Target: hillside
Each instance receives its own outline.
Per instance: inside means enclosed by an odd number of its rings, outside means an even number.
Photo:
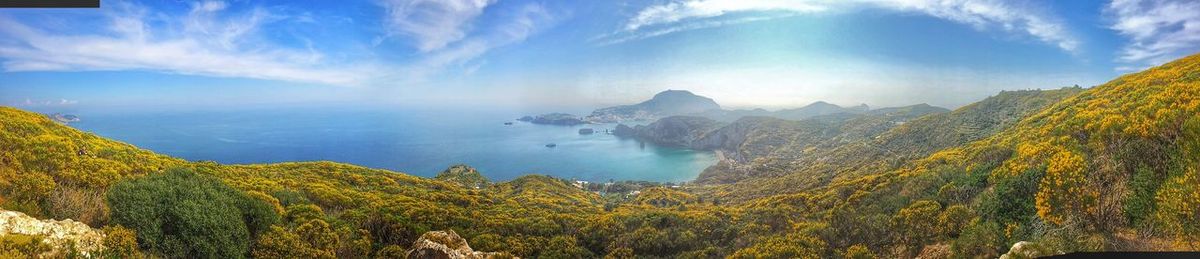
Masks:
[[[892,170],[861,172],[864,176],[839,178],[817,188],[793,194],[774,195],[751,201],[749,206],[783,206],[772,214],[791,215],[782,220],[802,225],[806,222],[826,224],[825,241],[836,248],[862,245],[872,251],[897,250],[906,257],[921,254],[963,254],[997,257],[1007,246],[1021,240],[1031,240],[1053,251],[1156,250],[1193,250],[1198,248],[1196,197],[1200,197],[1196,177],[1200,127],[1200,56],[1193,56],[1134,74],[1130,74],[1055,102],[984,139],[945,149]],[[783,185],[759,185],[762,191],[776,191]]]
[[[745,138],[733,149],[747,162],[730,172],[705,172],[712,182],[678,188],[654,187],[616,192],[590,192],[559,179],[536,174],[490,185],[468,166],[451,167],[440,180],[331,162],[230,165],[180,160],[69,128],[41,115],[10,108],[0,110],[0,207],[42,219],[72,219],[106,231],[104,253],[125,256],[144,254],[162,257],[356,258],[400,256],[429,231],[453,231],[477,251],[494,251],[509,255],[552,258],[639,257],[827,258],[847,256],[906,258],[997,257],[1021,240],[1053,252],[1112,250],[1200,250],[1200,158],[1200,56],[1192,56],[1087,89],[1006,92],[948,113],[920,105],[860,116],[820,116],[800,121],[753,117],[708,130],[698,140],[739,130]],[[19,256],[41,251],[32,237],[1,236],[0,254]],[[812,126],[819,122],[838,126]]]
[[[897,110],[888,110],[849,121],[846,128],[857,128],[870,130],[845,130],[848,134],[819,139],[808,145],[777,145],[759,153],[770,153],[751,160],[714,166],[701,175],[697,182],[708,183],[732,183],[745,186],[770,186],[775,188],[749,188],[738,186],[723,186],[716,189],[728,189],[724,198],[742,200],[767,194],[793,192],[825,184],[834,178],[851,178],[871,173],[894,169],[907,162],[927,156],[939,150],[964,144],[988,137],[1053,104],[1083,91],[1079,88],[1065,88],[1057,90],[1037,90],[1004,92],[950,112],[937,112],[926,105],[912,106]],[[743,145],[738,152],[748,152],[765,149],[761,145]],[[769,134],[759,133],[747,138],[768,139]]]
[[[763,109],[743,110],[712,110],[694,115],[707,117],[719,121],[732,122],[744,117],[771,117],[788,120],[802,120],[820,116],[840,114],[861,114],[869,112],[870,108],[864,104],[853,107],[843,107],[821,101],[819,101],[802,107],[790,109],[785,109],[774,111],[768,111]]]

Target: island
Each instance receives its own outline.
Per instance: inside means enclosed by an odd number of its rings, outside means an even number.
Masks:
[[[72,122],[76,122],[80,121],[79,117],[71,114],[54,113],[47,116],[51,118],[51,119],[55,121],[60,123],[67,124]]]
[[[574,115],[565,113],[548,113],[550,114],[545,114],[534,117],[530,116],[525,116],[519,119],[521,121],[525,121],[536,124],[571,126],[583,124],[587,123],[580,118]]]

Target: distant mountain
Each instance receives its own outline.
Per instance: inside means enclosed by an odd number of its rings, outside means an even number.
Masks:
[[[771,117],[788,120],[802,120],[818,116],[838,114],[861,114],[869,112],[870,108],[866,104],[850,107],[844,107],[822,101],[815,102],[804,107],[774,111],[770,111],[763,109],[750,109],[728,110],[722,109],[713,99],[697,95],[685,90],[669,90],[659,93],[649,100],[637,104],[609,107],[596,110],[590,115],[584,118],[585,121],[596,123],[612,123],[626,121],[651,121],[672,116],[684,115],[705,117],[719,122],[732,122],[742,118],[754,116]]]
[[[675,116],[664,118],[644,126],[624,127],[618,126],[618,135],[634,137],[657,144],[686,147],[694,149],[722,151],[725,162],[740,164],[749,162],[761,157],[790,157],[815,147],[832,147],[853,142],[864,142],[906,122],[926,115],[946,113],[950,110],[925,104],[881,109],[876,112],[862,112],[850,113],[848,109],[829,104],[819,103],[806,107],[816,107],[812,109],[799,108],[791,111],[804,111],[816,114],[840,111],[832,114],[813,116],[800,120],[790,120],[766,116],[747,116],[730,123],[699,116]],[[703,174],[698,180],[708,180]]]
[[[693,94],[684,90],[667,90],[657,94],[649,100],[637,104],[609,107],[596,110],[584,120],[603,123],[636,120],[652,120],[668,116],[693,114],[722,109],[713,99]]]
[[[1066,88],[1055,90],[1007,91],[952,111],[925,104],[894,108],[885,108],[869,111],[866,115],[849,120],[840,127],[841,131],[858,133],[831,135],[820,138],[820,144],[795,141],[800,136],[810,136],[805,134],[796,135],[794,127],[770,126],[758,126],[766,130],[747,132],[749,141],[726,151],[727,157],[744,158],[729,165],[715,166],[698,177],[697,182],[712,183],[740,182],[747,185],[781,182],[778,178],[796,172],[806,172],[790,176],[800,182],[817,183],[816,178],[833,177],[839,173],[841,177],[856,176],[857,173],[837,172],[846,168],[860,169],[853,171],[876,172],[889,169],[906,161],[922,158],[937,151],[988,137],[1041,110],[1050,105],[1084,91],[1079,88]],[[747,163],[760,158],[758,166],[773,169],[749,168]],[[785,145],[770,141],[777,138],[791,138]],[[834,117],[830,116],[818,116],[815,119]]]
[[[798,108],[770,111],[764,109],[740,110],[712,110],[695,115],[707,117],[717,121],[732,122],[744,117],[757,116],[771,117],[788,120],[801,120],[824,115],[843,114],[861,114],[870,111],[869,105],[863,104],[858,106],[850,107],[843,107],[821,101],[820,101]]]

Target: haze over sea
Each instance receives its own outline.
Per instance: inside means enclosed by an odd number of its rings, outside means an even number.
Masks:
[[[462,163],[475,167],[485,176],[494,181],[505,181],[527,174],[544,174],[562,178],[592,181],[633,180],[676,182],[693,180],[702,170],[717,161],[713,153],[659,146],[605,134],[603,129],[612,129],[616,124],[600,124],[573,126],[537,125],[513,120],[526,113],[498,110],[460,110],[357,108],[348,109],[290,108],[254,108],[213,111],[76,111],[82,120],[70,126],[157,152],[189,160],[208,160],[230,164],[264,163],[326,160],[397,171],[430,178],[451,165]],[[590,135],[578,134],[579,128],[594,128],[598,133]],[[557,144],[553,149],[545,146],[550,143]]]

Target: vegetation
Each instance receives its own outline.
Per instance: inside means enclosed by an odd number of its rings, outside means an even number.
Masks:
[[[107,201],[112,212],[111,217],[112,223],[128,227],[137,234],[138,243],[142,248],[171,257],[212,257],[231,258],[245,255],[252,239],[278,221],[279,217],[269,205],[231,188],[211,176],[198,174],[188,169],[174,168],[162,173],[122,182],[112,187],[108,192]]]
[[[453,167],[439,180],[330,162],[235,165],[182,161],[62,126],[41,115],[0,107],[0,207],[46,218],[81,218],[94,227],[105,227],[114,255],[144,254],[163,257],[281,257],[356,258],[401,255],[423,232],[453,229],[477,250],[505,252],[522,257],[740,257],[837,257],[860,258],[927,257],[997,257],[1018,241],[1031,241],[1046,251],[1135,250],[1200,250],[1200,90],[1200,56],[1193,56],[1088,89],[1007,92],[949,113],[926,114],[894,127],[868,127],[887,120],[859,124],[862,130],[833,142],[795,143],[799,131],[763,129],[744,150],[756,157],[730,171],[746,173],[731,180],[676,188],[631,182],[574,186],[572,182],[536,174],[493,184],[474,177],[469,167]],[[28,255],[42,251],[32,237],[5,235],[0,241],[2,255]]]

